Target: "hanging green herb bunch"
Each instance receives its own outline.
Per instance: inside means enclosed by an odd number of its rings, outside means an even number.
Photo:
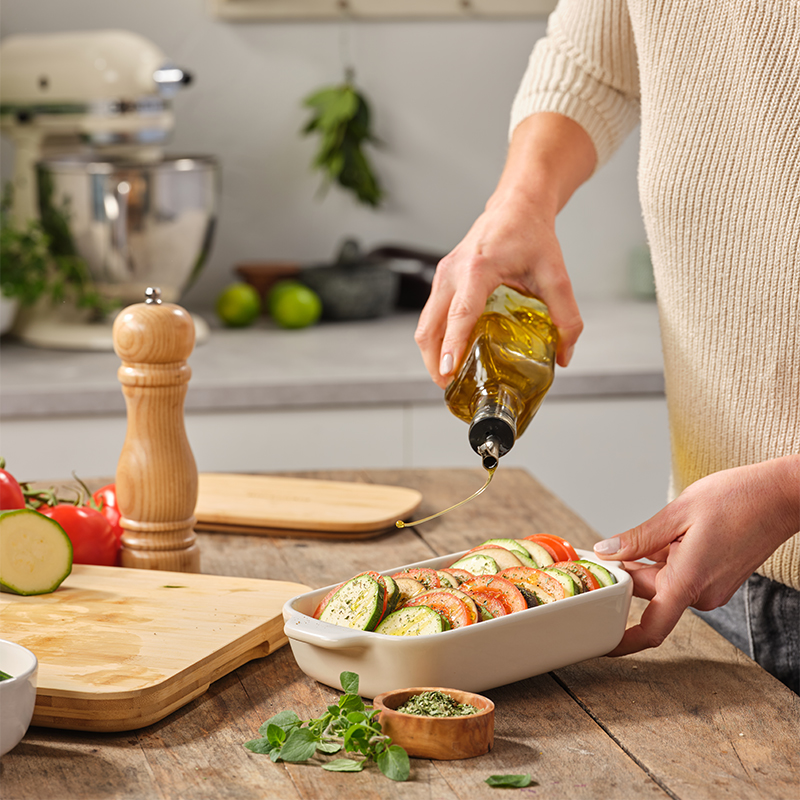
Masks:
[[[367,143],[378,143],[371,131],[371,114],[369,104],[362,93],[354,85],[352,71],[348,70],[345,81],[340,85],[322,88],[304,99],[303,105],[312,110],[312,117],[303,130],[303,135],[318,134],[320,138],[318,149],[312,162],[312,168],[323,173],[325,184],[336,183],[346,190],[353,192],[359,202],[377,208],[385,195],[362,147]]]

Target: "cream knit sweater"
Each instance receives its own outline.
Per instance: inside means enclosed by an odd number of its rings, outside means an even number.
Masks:
[[[539,111],[557,111],[577,121],[592,138],[602,165],[637,123],[641,123],[639,191],[655,273],[663,343],[672,450],[672,497],[695,480],[715,471],[800,452],[800,3],[794,0],[562,0],[549,20],[548,35],[537,43],[512,109],[512,130],[526,116]],[[800,590],[800,537],[797,533],[758,570],[763,575]]]

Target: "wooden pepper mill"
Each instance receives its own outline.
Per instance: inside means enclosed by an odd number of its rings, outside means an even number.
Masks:
[[[116,474],[116,488],[123,532],[120,564],[125,567],[191,572],[200,572],[200,557],[194,530],[198,483],[197,467],[185,431],[183,409],[191,371],[187,361],[195,343],[195,328],[191,315],[178,305],[161,302],[159,288],[147,288],[145,302],[132,305],[120,312],[113,325],[113,348],[122,361],[118,374],[127,408],[127,431]]]

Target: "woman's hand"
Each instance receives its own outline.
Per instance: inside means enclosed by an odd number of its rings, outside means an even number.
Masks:
[[[484,211],[458,246],[438,264],[429,299],[421,314],[415,337],[428,370],[435,382],[444,389],[463,358],[469,336],[491,293],[500,283],[538,297],[547,305],[554,323],[559,330],[558,363],[566,367],[583,326],[555,232],[555,217],[573,191],[592,173],[596,162],[594,146],[585,131],[572,120],[557,114],[536,114],[519,125],[513,136],[506,165],[497,188],[488,202]]]
[[[749,466],[725,470],[710,475],[689,486],[680,496],[645,523],[618,536],[595,544],[595,553],[602,558],[621,560],[633,579],[635,596],[650,600],[639,624],[628,629],[621,642],[609,655],[624,655],[660,645],[675,626],[683,612],[690,606],[702,610],[710,610],[725,604],[745,581],[778,547],[800,529],[800,456],[788,456]],[[651,564],[635,561],[642,558],[656,562]]]

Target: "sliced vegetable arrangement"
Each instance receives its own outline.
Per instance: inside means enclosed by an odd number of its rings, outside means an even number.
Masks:
[[[581,558],[569,542],[553,534],[535,534],[521,539],[503,538],[490,539],[473,548],[444,569],[408,568],[387,577],[375,571],[364,572],[333,588],[320,602],[313,615],[317,619],[350,628],[400,636],[431,634],[463,627],[615,584],[617,580],[610,570],[592,561]]]

